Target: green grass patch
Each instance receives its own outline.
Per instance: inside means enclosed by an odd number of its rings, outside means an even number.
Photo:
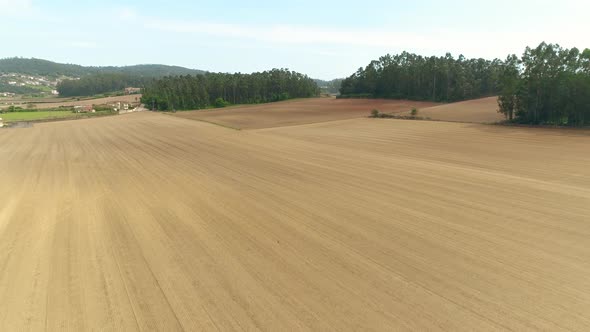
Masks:
[[[70,111],[35,111],[31,112],[15,112],[0,114],[0,118],[2,118],[5,122],[26,121],[45,120],[52,119],[75,118],[76,114]]]
[[[25,112],[27,111],[4,113],[0,113],[0,118],[2,118],[5,123],[17,122],[22,121],[41,121],[65,119],[82,119],[87,118],[105,116],[118,114],[110,110],[104,111],[98,111],[94,113],[75,113],[70,110],[65,110],[61,111],[57,110],[55,111],[35,111]]]

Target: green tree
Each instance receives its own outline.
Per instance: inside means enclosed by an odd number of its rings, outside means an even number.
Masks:
[[[319,95],[319,89],[315,81],[304,75],[284,69],[275,69],[259,73],[245,74],[206,73],[202,75],[167,77],[149,81],[143,88],[142,102],[150,105],[154,104],[158,110],[167,111],[172,104],[177,109],[199,109],[211,106],[221,107],[229,102],[236,104],[271,102],[290,99],[311,97]]]
[[[515,54],[507,57],[507,58],[500,73],[499,79],[500,91],[500,95],[498,100],[499,106],[499,112],[505,115],[508,120],[513,120],[515,111],[517,106],[517,92],[520,78],[519,67],[519,61]]]

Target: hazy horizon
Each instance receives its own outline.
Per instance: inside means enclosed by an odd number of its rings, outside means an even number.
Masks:
[[[325,1],[319,4],[306,0],[294,4],[259,1],[255,6],[231,0],[214,3],[146,1],[103,1],[72,5],[67,1],[0,0],[0,18],[8,29],[0,30],[0,38],[7,47],[0,49],[0,58],[13,57],[39,58],[57,62],[94,66],[118,66],[142,64],[164,64],[217,72],[250,72],[278,68],[287,68],[326,80],[345,77],[382,55],[407,51],[425,55],[463,54],[467,57],[500,58],[512,53],[520,55],[526,46],[535,46],[543,41],[582,49],[590,46],[590,23],[584,17],[590,6],[583,1],[562,1],[558,3],[546,1],[497,1],[492,4],[475,4],[467,1],[398,3],[381,1],[366,1],[359,5],[345,2]]]

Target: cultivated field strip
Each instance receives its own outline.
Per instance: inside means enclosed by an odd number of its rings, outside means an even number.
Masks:
[[[386,113],[397,113],[409,111],[413,108],[425,108],[437,105],[438,103],[403,100],[377,99],[347,99],[325,98],[308,98],[263,104],[233,106],[228,108],[173,113],[176,117],[203,121],[237,129],[256,129],[276,127],[281,127],[364,117],[368,117],[373,109]]]
[[[494,127],[456,123],[363,119],[248,131],[236,131],[209,124],[149,112],[117,117],[37,125],[30,129],[0,130],[0,330],[322,330],[587,330],[590,326],[590,160],[588,132]]]
[[[430,118],[434,120],[457,122],[484,123],[495,123],[505,120],[505,116],[498,112],[498,97],[488,97],[484,98],[464,101],[423,108],[419,110],[418,116],[425,118]],[[410,115],[410,111],[402,113],[405,115]]]
[[[30,99],[25,99],[21,100],[17,99],[11,100],[0,100],[0,103],[13,104],[13,103],[20,107],[27,108],[27,104],[33,104],[36,109],[49,109],[63,107],[86,106],[109,104],[119,102],[127,102],[132,103],[139,102],[141,95],[137,94],[129,95],[89,99],[73,100],[73,98],[62,98]]]

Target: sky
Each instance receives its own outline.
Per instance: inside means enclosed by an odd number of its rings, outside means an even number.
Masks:
[[[590,10],[590,0],[547,0],[498,0],[485,2],[458,0],[437,1],[431,0],[399,1],[392,0],[336,1],[328,0],[262,1],[108,0],[97,1],[47,0],[0,0],[0,58],[19,56],[40,58],[58,62],[97,66],[110,65],[159,64],[176,65],[217,72],[251,72],[277,68],[288,68],[316,78],[329,79],[345,77],[383,55],[407,51],[423,55],[443,55],[448,52],[458,56],[504,59],[509,54],[522,54],[526,46],[536,46],[543,41],[559,44],[564,47],[590,48],[590,21],[586,18]]]

